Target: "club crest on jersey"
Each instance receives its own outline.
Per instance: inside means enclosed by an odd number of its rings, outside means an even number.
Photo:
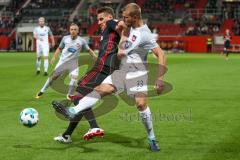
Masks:
[[[132,42],[134,42],[135,41],[137,37],[134,35],[132,37]]]
[[[81,48],[81,45],[78,43],[76,44],[77,48]]]

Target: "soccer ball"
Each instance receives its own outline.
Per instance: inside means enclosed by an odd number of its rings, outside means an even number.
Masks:
[[[33,108],[25,108],[20,114],[20,120],[21,124],[25,125],[23,126],[29,127],[29,128],[34,126],[38,123],[39,119],[37,110]]]

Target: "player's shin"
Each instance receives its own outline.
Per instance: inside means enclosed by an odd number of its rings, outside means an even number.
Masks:
[[[72,78],[69,83],[69,87],[67,95],[72,95],[73,91],[74,91],[76,79]]]
[[[43,87],[41,90],[41,92],[43,92],[44,93],[50,85],[51,83],[51,82],[50,78],[48,78]]]
[[[36,63],[37,71],[40,71],[41,61],[41,59],[39,58],[37,58]]]
[[[101,99],[101,95],[96,91],[95,90],[93,91],[84,97],[80,100],[78,105],[74,107],[71,108],[71,110],[73,109],[75,113],[77,113],[89,108],[91,108]]]
[[[140,116],[142,120],[142,122],[144,125],[148,135],[148,139],[155,139],[154,130],[153,130],[152,115],[149,107],[148,106],[145,110],[141,111],[139,111]]]
[[[49,62],[48,64],[48,59],[44,59],[44,72],[48,72],[48,68]]]

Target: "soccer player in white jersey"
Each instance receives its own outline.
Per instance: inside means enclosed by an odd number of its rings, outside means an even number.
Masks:
[[[45,19],[44,17],[40,17],[38,20],[38,22],[39,26],[34,28],[33,35],[34,33],[34,37],[36,40],[36,50],[37,58],[36,62],[37,68],[37,75],[40,74],[41,58],[42,55],[44,59],[44,75],[47,76],[48,74],[48,68],[49,62],[48,64],[49,48],[49,35],[50,35],[52,47],[56,46],[55,45],[55,41],[52,33],[49,27],[47,26],[45,26]]]
[[[42,91],[38,92],[36,97],[37,99],[41,97],[54,80],[56,80],[63,72],[68,71],[69,71],[70,80],[68,94],[67,92],[67,97],[72,94],[74,87],[74,85],[77,80],[79,70],[78,67],[78,60],[79,54],[82,48],[85,48],[89,53],[91,55],[96,59],[97,58],[93,50],[90,49],[87,43],[84,39],[79,36],[78,37],[79,28],[76,24],[72,23],[70,26],[70,35],[66,36],[63,37],[61,41],[59,46],[55,52],[50,64],[54,64],[55,60],[57,59],[59,54],[61,53],[60,59],[59,60],[54,70],[52,75],[48,78],[41,90]]]
[[[160,69],[159,74],[156,81],[155,88],[159,94],[164,90],[163,74],[166,62],[164,53],[158,45],[151,32],[146,24],[144,26],[141,16],[141,10],[139,6],[134,3],[130,3],[124,7],[123,12],[123,20],[128,27],[131,33],[123,33],[128,37],[122,38],[122,42],[124,42],[124,48],[120,49],[119,53],[119,57],[122,57],[121,63],[120,70],[115,70],[112,75],[108,76],[102,83],[102,84],[96,87],[95,90],[80,100],[78,105],[74,107],[66,108],[61,103],[54,101],[52,103],[54,109],[58,112],[62,114],[67,118],[71,120],[78,113],[84,110],[93,106],[100,100],[102,96],[123,90],[125,87],[127,90],[127,94],[135,99],[135,103],[136,105],[143,123],[146,129],[148,137],[148,141],[151,151],[159,151],[160,149],[158,146],[154,133],[153,128],[151,111],[147,104],[147,79],[148,77],[147,72],[145,65],[147,62],[147,54],[150,49],[158,58]]]

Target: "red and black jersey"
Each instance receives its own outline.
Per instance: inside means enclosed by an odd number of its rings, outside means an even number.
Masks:
[[[227,41],[231,41],[232,37],[230,34],[225,34],[224,36],[224,40]]]
[[[105,30],[103,31],[102,32],[100,43],[100,47],[99,52],[98,59],[92,69],[86,73],[86,75],[81,78],[78,82],[78,86],[76,90],[79,94],[71,97],[72,101],[77,104],[79,100],[80,99],[92,91],[96,86],[100,85],[103,80],[115,70],[119,68],[120,60],[119,61],[117,57],[118,49],[118,44],[120,40],[120,36],[119,35],[115,30],[117,23],[117,22],[113,20],[109,20],[107,23]]]
[[[99,52],[98,59],[96,63],[97,66],[99,67],[103,67],[106,72],[113,72],[113,70],[118,69],[120,62],[117,57],[118,49],[118,45],[120,40],[120,36],[119,35],[116,31],[115,29],[117,25],[118,22],[114,20],[108,20],[106,24],[106,28],[103,30],[101,35]]]

